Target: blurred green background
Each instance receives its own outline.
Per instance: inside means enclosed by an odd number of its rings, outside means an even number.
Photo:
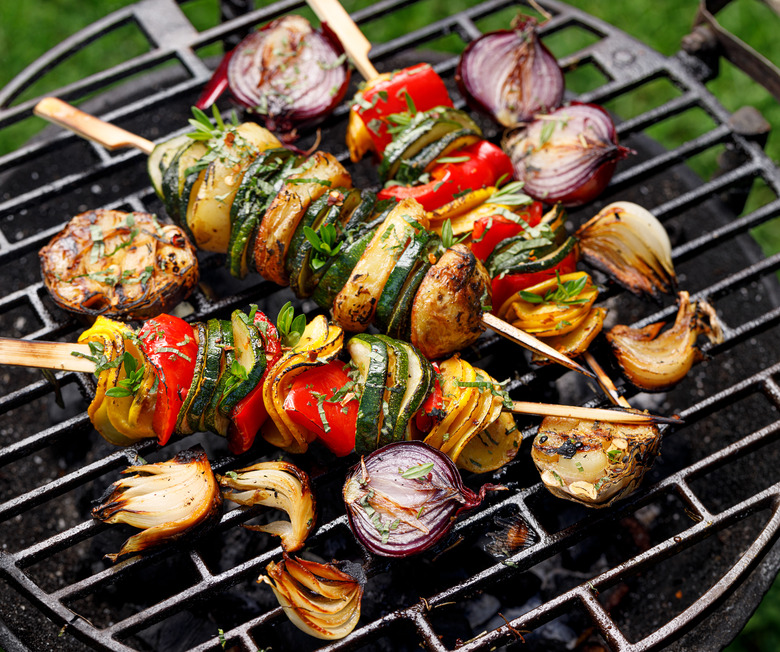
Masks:
[[[132,0],[102,0],[98,3],[79,0],[35,0],[13,3],[5,0],[0,20],[0,87],[4,86],[27,65],[47,50],[84,26],[118,8],[130,4]],[[699,0],[640,0],[633,2],[598,0],[568,0],[571,4],[616,26],[663,54],[671,56],[679,50],[681,37],[689,33]],[[58,67],[54,74],[46,76],[21,98],[31,98],[120,62],[147,49],[146,42],[135,25],[128,25],[99,40]],[[780,18],[762,0],[733,0],[717,17],[721,24],[776,64],[780,66]],[[727,62],[722,62],[720,75],[707,85],[730,112],[748,104],[757,107],[776,131],[770,135],[766,150],[775,162],[780,161],[780,105],[769,93]],[[778,579],[756,613],[728,651],[735,652],[780,650],[780,583]],[[476,3],[476,0],[423,0],[407,12],[399,23],[384,19],[366,27],[367,37],[379,42]],[[691,111],[668,123],[654,126],[649,134],[663,144],[672,147],[707,130],[711,125],[705,115]],[[607,107],[625,119],[675,96],[670,84],[656,83],[647,85],[628,99],[619,100]],[[0,131],[0,154],[12,151],[46,124],[39,118],[30,118],[22,123]],[[205,29],[219,20],[218,0],[190,0],[181,7],[198,29]],[[546,42],[557,56],[564,56],[595,40],[591,34],[554,35]],[[768,254],[780,251],[780,222],[775,220],[754,231],[754,236]],[[595,70],[582,69],[567,75],[567,87],[575,92],[588,90],[603,82]],[[718,151],[712,150],[695,157],[689,164],[704,178],[708,178],[715,169]],[[771,190],[757,182],[745,210],[751,210],[773,199]],[[437,48],[459,52],[462,48],[461,40],[453,36],[434,43]],[[371,3],[367,0],[343,0],[347,10],[353,10]],[[479,23],[482,30],[501,28],[505,23]],[[202,56],[220,53],[218,45],[199,52]]]

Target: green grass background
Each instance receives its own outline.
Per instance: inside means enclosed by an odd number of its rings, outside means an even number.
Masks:
[[[120,7],[130,4],[130,0],[29,0],[23,3],[4,0],[0,22],[0,86],[4,86],[27,65],[47,50],[84,26]],[[679,51],[680,39],[690,30],[699,0],[568,0],[571,4],[618,27],[666,56]],[[100,39],[37,83],[22,99],[33,97],[96,72],[145,51],[146,43],[135,26],[125,26],[111,36]],[[780,66],[780,18],[760,0],[734,0],[717,16],[721,24],[762,53],[774,63]],[[767,91],[724,61],[719,77],[707,85],[730,112],[748,104],[757,107],[778,132],[770,134],[766,150],[775,162],[780,161],[780,105]],[[780,583],[778,579],[756,613],[728,651],[736,652],[780,650]],[[474,4],[475,0],[425,0],[407,11],[399,23],[383,19],[367,26],[365,31],[371,40],[380,42],[392,35],[413,29],[462,7]],[[709,129],[708,117],[692,110],[669,123],[653,127],[651,135],[664,145],[673,146]],[[658,82],[649,85],[608,107],[622,117],[629,117],[669,99],[675,92],[671,85]],[[11,151],[45,125],[39,118],[31,118],[18,125],[0,131],[0,154]],[[191,0],[181,7],[200,30],[218,21],[218,0]],[[754,231],[754,236],[768,254],[780,251],[780,220],[775,220]],[[551,38],[548,43],[557,56],[565,55],[592,41],[586,33]],[[567,86],[576,91],[588,90],[602,81],[594,71],[586,69],[567,75]],[[690,163],[703,178],[708,178],[716,168],[717,149],[696,157]],[[775,199],[771,191],[760,183],[755,184],[746,211]],[[435,44],[442,49],[459,51],[463,44],[453,35]],[[368,0],[343,0],[349,11],[369,4]],[[479,23],[482,30],[499,28],[507,18],[501,17],[490,23]],[[219,51],[215,46],[200,54],[213,54]]]

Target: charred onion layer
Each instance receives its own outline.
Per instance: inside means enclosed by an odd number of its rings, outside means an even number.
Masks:
[[[93,517],[107,523],[123,523],[142,529],[141,533],[131,536],[123,545],[119,552],[105,555],[109,560],[116,561],[120,556],[143,551],[149,548],[190,536],[209,528],[216,522],[221,512],[222,496],[205,452],[198,446],[179,453],[173,458],[165,462],[130,467],[123,472],[129,475],[112,484],[100,505],[91,510]]]

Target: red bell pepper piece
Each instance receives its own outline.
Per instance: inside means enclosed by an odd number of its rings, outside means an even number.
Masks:
[[[154,366],[159,378],[158,394],[153,417],[153,428],[158,437],[159,445],[165,445],[174,431],[179,412],[191,384],[198,352],[198,345],[191,325],[178,317],[163,314],[146,321],[138,334],[141,349],[150,363]]]
[[[508,299],[514,294],[531,286],[556,276],[556,272],[562,275],[576,271],[577,251],[573,250],[558,264],[548,269],[537,272],[525,274],[514,274],[498,275],[492,279],[492,303],[494,311],[498,311],[504,303]]]
[[[356,426],[359,402],[356,396],[347,394],[343,400],[331,400],[337,392],[351,382],[343,362],[336,360],[329,363],[315,367],[302,373],[293,380],[291,388],[284,401],[284,408],[294,422],[310,430],[337,456],[348,455],[354,448]]]
[[[425,111],[440,106],[453,106],[444,82],[428,63],[423,63],[392,73],[389,79],[380,81],[362,92],[362,99],[356,106],[356,111],[365,124],[374,144],[376,152],[380,155],[393,138],[388,132],[387,116],[408,111],[407,94],[412,100],[416,111]]]
[[[440,381],[440,372],[438,364],[434,362],[433,365],[435,372],[433,388],[414,417],[415,421],[415,425],[420,432],[425,433],[430,432],[436,423],[443,418],[443,393]]]
[[[235,405],[231,413],[231,422],[228,432],[228,448],[234,454],[240,454],[247,451],[252,445],[256,435],[268,415],[264,404],[262,390],[269,371],[282,355],[281,343],[277,329],[264,313],[259,310],[255,312],[253,323],[258,329],[263,340],[266,358],[266,369],[259,383],[251,392]]]
[[[474,254],[482,261],[486,261],[499,242],[519,234],[525,229],[525,225],[501,214],[480,218],[475,221],[472,232],[471,247]],[[538,202],[533,202],[526,207],[522,213],[517,213],[519,218],[523,220],[528,226],[536,226],[542,219],[542,204]]]
[[[406,198],[415,198],[426,210],[431,211],[451,201],[463,192],[497,184],[500,178],[512,178],[513,168],[510,158],[498,147],[487,141],[482,140],[448,154],[448,158],[469,157],[464,161],[437,164],[430,172],[432,181],[425,184],[412,186],[392,185],[381,190],[378,194],[379,199],[395,199],[399,201]]]
[[[201,93],[195,105],[199,109],[203,110],[211,107],[229,86],[229,82],[227,72],[234,50],[230,50],[225,55],[217,68]]]

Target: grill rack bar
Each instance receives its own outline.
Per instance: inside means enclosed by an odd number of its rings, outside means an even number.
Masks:
[[[703,108],[717,120],[715,128],[691,142],[616,175],[610,190],[628,188],[675,163],[683,163],[692,155],[729,140],[748,157],[744,167],[653,209],[654,214],[670,218],[701,202],[706,197],[759,175],[776,191],[779,186],[775,168],[769,164],[759,147],[726,128],[727,115],[714,98],[698,87],[654,110],[617,125],[622,136],[637,133],[650,124],[694,107]],[[300,2],[284,2],[251,13],[204,32],[170,56],[180,60],[193,78],[163,93],[124,106],[119,110],[106,114],[109,119],[123,120],[145,113],[172,99],[176,93],[192,91],[200,86],[210,74],[194,55],[196,49],[288,10],[300,8]],[[676,619],[654,634],[635,644],[629,644],[589,590],[582,585],[571,591],[571,598],[531,612],[512,622],[512,626],[547,621],[575,599],[584,605],[611,645],[619,649],[650,649],[684,630],[693,619]],[[42,193],[33,192],[0,204],[0,215],[35,205],[43,199],[57,196],[112,171],[138,166],[137,153],[109,155],[92,144],[99,167],[68,177],[59,184],[48,184]],[[36,603],[41,602],[41,591],[20,569],[65,548],[82,535],[86,538],[101,528],[89,522],[63,537],[56,536],[12,556],[0,553],[2,571]],[[455,17],[433,23],[424,30],[373,49],[376,60],[405,51],[410,45],[422,45],[441,32],[454,31],[471,39],[480,33],[474,21],[512,3],[501,1],[482,4]],[[422,605],[414,605],[365,626],[343,642],[331,644],[322,649],[347,649],[357,641],[379,636],[385,627],[401,619],[411,622],[430,650],[448,649],[438,640],[435,628]],[[544,2],[560,14],[545,28],[553,33],[576,21],[606,40],[586,49],[577,60],[591,62],[608,72],[612,64],[601,56],[616,32],[599,21],[556,2]],[[751,565],[777,536],[777,485],[718,515],[723,528],[755,509],[771,505],[775,510],[761,537],[743,558]],[[675,248],[675,262],[694,257],[700,250],[778,215],[777,201],[720,228],[714,237],[703,236]],[[776,365],[695,406],[681,412],[687,421],[725,403],[730,390],[745,396],[758,387],[777,404],[778,390],[770,376],[779,372]],[[136,630],[156,620],[166,610],[159,605],[134,616],[124,628],[120,622],[114,629],[98,630],[79,619],[69,624],[86,640],[96,640],[108,649],[127,649],[112,636]],[[47,484],[39,496],[35,491],[0,505],[0,515],[16,515],[18,506],[36,505],[61,494],[91,475],[111,470],[97,462],[88,474],[85,467],[62,482]],[[780,268],[780,259],[775,255],[699,292],[697,296],[720,296],[770,274]],[[68,622],[69,612],[60,601],[79,596],[101,582],[136,567],[135,561],[120,569],[107,568],[96,580],[51,594],[55,601],[43,600],[40,607],[58,622]],[[66,332],[73,324],[58,324],[40,300],[41,284],[17,293],[13,300],[4,299],[0,309],[28,301],[45,326],[27,337],[43,337]],[[118,68],[105,77],[91,77],[63,90],[64,98],[77,97],[130,74],[148,64],[162,61],[159,53]],[[686,476],[672,476],[625,503],[617,513],[625,514],[665,490],[676,489],[699,514],[702,506],[686,484]],[[777,309],[727,331],[727,342],[710,353],[719,353],[776,325],[779,315]],[[49,153],[77,140],[71,135],[62,135],[38,145],[31,145],[0,159],[0,170],[12,170],[28,155]],[[249,296],[267,296],[271,289],[262,284],[263,289],[250,288],[238,296],[214,303],[200,294],[196,299],[199,316],[246,303]],[[227,640],[241,642],[248,650],[257,645],[251,630],[282,617],[279,608],[226,632]],[[605,101],[651,79],[652,75],[624,81],[613,81],[580,98],[586,101]],[[22,442],[16,453],[0,448],[0,465],[64,436],[62,429],[55,434],[48,431]],[[44,239],[36,235],[13,244],[0,239],[0,264],[36,249]],[[41,397],[45,385],[38,381],[0,399],[0,411],[7,412],[26,400]],[[375,20],[407,2],[382,2],[354,14],[359,22]],[[517,494],[521,513],[539,534],[544,530],[524,501],[542,491],[538,485]],[[777,422],[746,437],[731,453],[740,452],[759,444],[778,429]],[[671,61],[660,70],[684,87],[695,86],[687,72]],[[458,649],[485,649],[494,639],[511,640],[508,626]],[[0,113],[0,126],[9,124],[31,109],[34,100]],[[210,590],[212,578],[202,557],[194,550],[190,557]],[[144,207],[151,196],[148,190],[127,196],[122,202]],[[488,517],[480,514],[459,524],[455,532],[464,531]],[[718,453],[695,468],[702,474],[722,459]],[[729,586],[747,573],[746,567],[729,572]],[[456,61],[452,58],[436,66],[442,73],[451,73]],[[640,321],[655,321],[675,312],[670,307]],[[232,512],[222,519],[219,527],[224,529],[240,518]],[[216,638],[194,649],[218,649],[220,642]],[[344,526],[343,519],[329,523],[327,530],[318,529],[317,538],[334,526]],[[521,379],[528,385],[538,376],[532,372]],[[692,539],[705,528],[694,525]],[[567,539],[562,535],[554,539],[563,547]],[[533,555],[522,552],[517,559],[530,559]],[[612,575],[597,576],[604,585]],[[131,8],[134,16],[137,7],[150,4],[148,0]],[[564,65],[574,64],[574,56],[564,59]],[[728,590],[718,583],[719,596]],[[151,451],[154,446],[145,446],[137,452]],[[616,519],[614,514],[593,521]],[[458,589],[462,594],[468,592],[465,586]],[[339,155],[342,161],[346,158],[343,149]],[[44,67],[54,64],[49,58]],[[268,551],[268,559],[277,552]],[[490,515],[498,508],[492,505]],[[439,603],[446,599],[441,593]]]

